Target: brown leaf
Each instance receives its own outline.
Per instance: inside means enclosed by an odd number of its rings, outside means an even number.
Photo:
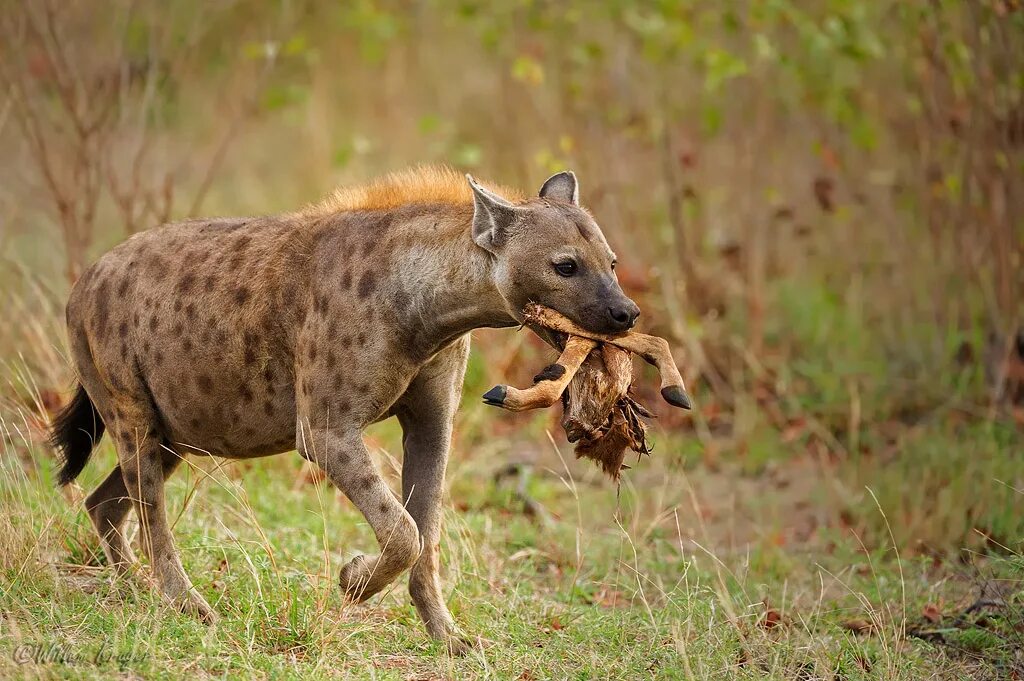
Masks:
[[[620,591],[611,589],[602,589],[592,598],[592,604],[604,607],[628,607],[628,600],[624,594]]]
[[[564,625],[560,621],[557,616],[551,619],[550,628],[555,631],[559,631],[563,629]]]
[[[924,606],[922,614],[929,621],[933,623],[937,623],[941,621],[942,617],[942,614],[939,606],[933,603],[929,603]]]
[[[873,626],[870,621],[860,618],[854,618],[841,623],[841,626],[845,629],[853,633],[861,635],[871,633]]]
[[[764,614],[760,619],[758,623],[759,626],[767,630],[775,629],[783,623],[782,615],[776,610],[772,608],[765,603],[766,609]]]

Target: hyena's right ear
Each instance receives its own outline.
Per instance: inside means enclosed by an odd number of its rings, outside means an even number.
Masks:
[[[519,209],[505,199],[483,187],[471,176],[467,173],[466,177],[474,195],[474,213],[472,225],[472,236],[477,245],[486,250],[493,253],[504,244],[513,225],[516,220]]]

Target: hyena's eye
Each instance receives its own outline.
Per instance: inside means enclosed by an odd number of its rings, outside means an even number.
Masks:
[[[578,269],[577,263],[573,260],[565,260],[554,263],[554,268],[558,274],[564,277],[569,277],[573,276],[577,273]]]

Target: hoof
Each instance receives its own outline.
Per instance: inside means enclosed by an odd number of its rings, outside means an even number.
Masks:
[[[499,385],[494,387],[486,393],[483,396],[484,403],[493,406],[503,407],[507,392],[507,387],[503,385]]]
[[[668,386],[661,390],[662,397],[670,404],[680,408],[689,410],[692,408],[689,398],[680,386]]]

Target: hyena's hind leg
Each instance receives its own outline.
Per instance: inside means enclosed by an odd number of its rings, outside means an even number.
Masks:
[[[117,465],[107,477],[86,499],[85,507],[100,537],[101,545],[109,563],[119,575],[125,574],[137,561],[130,545],[130,539],[125,533],[125,526],[132,504],[120,465]],[[181,461],[180,455],[167,449],[161,450],[163,475],[165,481]]]
[[[161,445],[162,439],[156,420],[146,409],[122,409],[115,427],[111,429],[118,452],[119,467],[127,494],[134,504],[140,522],[140,543],[149,560],[159,589],[170,602],[205,622],[211,623],[216,620],[216,613],[200,594],[196,591],[184,570],[174,542],[167,516],[164,489],[165,476],[175,467],[180,459]]]

